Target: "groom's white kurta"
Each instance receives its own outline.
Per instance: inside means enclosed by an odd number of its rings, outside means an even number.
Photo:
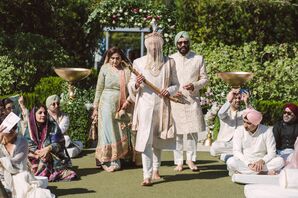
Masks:
[[[170,148],[168,149],[173,149],[175,146],[172,141],[168,141],[175,138],[169,138],[174,137],[170,114],[170,103],[168,99],[165,99],[158,95],[150,89],[147,85],[143,84],[139,89],[135,89],[136,77],[133,73],[128,86],[131,95],[136,95],[135,104],[134,114],[133,119],[133,129],[137,130],[136,149],[137,151],[142,152],[145,150],[146,145],[151,145],[156,148],[161,149]],[[153,76],[149,70],[145,68],[146,64],[147,57],[145,56],[135,60],[133,64],[134,68],[145,77],[145,79],[149,81],[159,88],[162,89],[166,88],[172,96],[178,89],[178,82],[176,74],[175,66],[175,62],[171,59],[167,60],[167,61],[162,67],[160,72],[158,76]]]

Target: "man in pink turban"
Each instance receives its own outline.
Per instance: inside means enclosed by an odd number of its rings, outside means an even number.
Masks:
[[[233,138],[233,152],[234,156],[228,159],[227,163],[227,167],[231,176],[235,173],[246,174],[255,174],[266,173],[272,175],[279,171],[284,165],[284,160],[280,157],[276,156],[276,147],[272,129],[264,125],[260,124],[262,120],[262,114],[258,111],[254,109],[246,109],[243,115],[243,126],[239,127],[236,131]]]
[[[243,101],[247,109],[249,106],[249,93],[245,91],[241,94],[240,89],[232,89],[227,95],[227,99],[226,103],[222,106],[218,112],[218,116],[220,121],[220,127],[218,135],[216,141],[211,144],[210,153],[212,156],[216,156],[220,155],[221,160],[226,162],[229,157],[233,156],[233,137],[235,132],[239,127],[243,125],[243,121],[242,116],[244,111],[240,110],[240,106]]]
[[[294,150],[294,143],[298,136],[298,106],[292,103],[289,103],[284,106],[283,111],[283,120],[280,121],[275,124],[273,128],[273,133],[275,138],[276,144],[276,148],[278,155],[280,155],[285,161],[289,161],[288,157]]]

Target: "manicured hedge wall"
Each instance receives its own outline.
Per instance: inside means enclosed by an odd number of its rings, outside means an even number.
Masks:
[[[290,42],[297,42],[298,38],[298,28],[297,24],[298,12],[298,5],[296,0],[283,0],[279,1],[273,0],[252,0],[254,1],[241,0],[176,0],[176,5],[179,6],[178,11],[179,15],[178,20],[179,29],[191,31],[192,36],[194,41],[198,42],[205,41],[205,42],[216,41],[228,44],[233,44],[240,45],[246,42],[256,41],[260,45],[266,44]]]

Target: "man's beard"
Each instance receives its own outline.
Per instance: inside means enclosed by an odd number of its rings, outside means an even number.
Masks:
[[[178,51],[183,55],[186,55],[189,51],[189,46],[184,46],[179,48],[178,47]]]

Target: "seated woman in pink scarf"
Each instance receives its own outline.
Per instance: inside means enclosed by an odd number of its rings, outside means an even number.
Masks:
[[[55,121],[50,120],[47,114],[47,108],[43,105],[39,105],[31,110],[29,117],[29,122],[24,135],[28,142],[29,152],[28,156],[31,167],[31,171],[33,172],[35,176],[45,176],[49,178],[49,181],[59,181],[64,180],[68,181],[76,178],[76,173],[68,168],[71,167],[71,162],[69,157],[65,153],[65,142],[64,137],[58,125]]]

